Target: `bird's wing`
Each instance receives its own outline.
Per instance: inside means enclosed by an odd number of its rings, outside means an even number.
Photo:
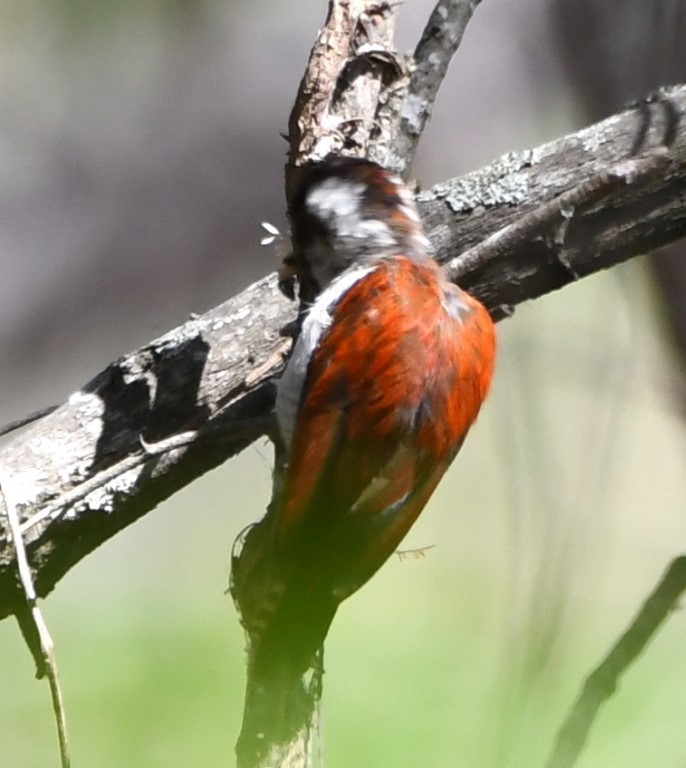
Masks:
[[[394,550],[420,512],[459,447],[482,401],[471,381],[470,361],[459,371],[460,355],[467,350],[460,348],[456,320],[447,316],[433,271],[404,260],[378,268],[364,278],[334,308],[332,322],[311,358],[279,499],[276,503],[277,539],[286,550],[295,543],[303,548],[302,558],[317,561],[316,547],[328,549],[320,555],[335,573],[335,559],[342,567],[373,572]]]

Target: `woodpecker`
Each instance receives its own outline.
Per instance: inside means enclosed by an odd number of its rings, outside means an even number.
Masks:
[[[410,191],[398,177],[374,163],[361,159],[335,158],[305,168],[289,210],[293,247],[280,272],[281,289],[293,298],[296,281],[303,308],[301,330],[280,382],[276,400],[277,454],[272,501],[264,518],[244,534],[233,561],[232,592],[248,636],[251,672],[266,679],[272,674],[301,676],[310,668],[341,602],[365,584],[398,547],[459,450],[488,393],[494,364],[495,332],[489,313],[476,299],[447,280],[433,257]]]

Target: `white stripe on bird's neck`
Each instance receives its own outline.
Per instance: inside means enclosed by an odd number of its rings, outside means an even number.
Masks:
[[[293,353],[279,382],[276,400],[276,415],[282,439],[286,448],[290,449],[292,443],[297,417],[309,364],[313,353],[318,346],[325,331],[331,326],[333,309],[347,291],[361,279],[372,272],[378,265],[351,268],[335,279],[317,298],[305,317],[300,335],[295,345]]]

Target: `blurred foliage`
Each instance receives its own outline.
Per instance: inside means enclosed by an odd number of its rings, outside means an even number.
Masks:
[[[47,13],[60,28],[76,42],[81,38],[93,34],[98,35],[123,19],[130,20],[138,14],[145,19],[146,23],[165,24],[171,26],[177,26],[192,23],[202,14],[204,8],[216,3],[216,0],[145,0],[141,3],[133,0],[45,0],[29,0],[19,3],[14,0],[4,0],[0,5],[0,10],[6,20],[23,18],[27,24],[33,23],[37,16]]]

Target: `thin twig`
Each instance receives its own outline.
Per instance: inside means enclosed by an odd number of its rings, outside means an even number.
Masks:
[[[262,418],[247,420],[242,423],[234,421],[228,424],[218,423],[209,423],[200,429],[175,434],[160,441],[148,442],[140,435],[138,439],[143,453],[135,453],[86,480],[62,496],[57,503],[44,505],[38,512],[20,524],[18,529],[21,534],[25,534],[47,519],[57,520],[66,510],[82,501],[91,494],[105,487],[125,473],[143,466],[150,460],[176,450],[186,449],[211,442],[239,443],[244,440],[254,441],[264,434],[268,434],[272,419],[268,413]]]
[[[481,0],[439,0],[429,19],[414,53],[414,65],[403,107],[396,141],[394,170],[407,175],[417,145],[432,111],[438,91],[446,75],[449,65],[461,42],[468,23]],[[400,168],[399,163],[405,164]]]
[[[49,683],[52,702],[57,727],[61,764],[62,768],[69,768],[70,761],[65,710],[59,680],[54,644],[46,623],[38,606],[36,593],[17,514],[17,508],[11,495],[11,485],[6,478],[0,478],[0,492],[4,498],[9,525],[16,556],[17,568],[29,613],[40,643],[40,651]]]
[[[648,598],[630,626],[602,662],[586,680],[578,698],[559,730],[553,751],[546,764],[546,768],[572,768],[588,738],[589,733],[600,707],[614,694],[621,676],[643,651],[652,637],[676,606],[677,602],[686,588],[686,556],[681,556],[673,560],[654,591]]]
[[[177,433],[171,436],[155,442],[147,442],[143,436],[138,437],[146,457],[160,456],[175,450],[196,446],[211,441],[221,442],[226,441],[235,443],[247,440],[253,441],[262,435],[272,435],[273,419],[269,413],[261,419],[250,419],[242,423],[235,421],[228,423],[209,423],[200,429]]]
[[[94,475],[62,495],[56,503],[47,503],[36,513],[19,525],[19,533],[26,533],[42,522],[49,519],[56,520],[69,508],[84,500],[90,494],[105,487],[110,483],[120,478],[123,474],[142,466],[151,458],[144,452],[132,454],[121,461]]]

